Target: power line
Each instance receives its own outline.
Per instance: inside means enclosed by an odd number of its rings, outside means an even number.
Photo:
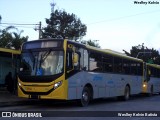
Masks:
[[[24,26],[16,26],[18,25],[14,26],[15,27],[20,28],[18,27],[25,28],[30,28],[34,29],[34,27]],[[0,25],[2,27],[8,27],[8,25]]]
[[[86,24],[89,25],[96,24],[106,22],[114,21],[127,18],[141,15],[155,13],[156,12],[160,12],[160,10],[154,10],[156,11],[151,11],[147,12],[139,13],[131,15],[119,17],[111,19],[110,19],[99,21],[92,23]]]
[[[33,26],[33,25],[38,25],[38,28],[33,28],[36,31],[38,30],[39,31],[39,40],[41,37],[42,36],[42,25],[40,21],[39,24],[24,24],[24,23],[22,24],[22,23],[0,23],[0,26],[5,27],[3,25],[12,25],[12,26],[16,26],[17,27],[29,28],[29,27],[26,27],[26,26]],[[36,27],[37,27],[37,26]],[[31,27],[30,28],[31,28]]]
[[[14,23],[0,23],[1,24],[14,25],[40,25],[38,24],[26,24]]]

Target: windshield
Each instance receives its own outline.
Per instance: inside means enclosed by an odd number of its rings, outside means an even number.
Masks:
[[[21,72],[26,75],[37,76],[44,76],[53,75],[57,74],[62,73],[63,69],[63,51],[54,51],[50,49],[43,51],[37,51],[27,50],[27,52],[22,53],[22,59],[23,67],[21,68]]]

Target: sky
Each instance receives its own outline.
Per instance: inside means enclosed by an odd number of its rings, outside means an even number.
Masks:
[[[153,0],[158,3],[152,4],[148,2],[151,0],[0,0],[0,14],[2,18],[1,23],[8,23],[29,24],[33,24],[29,26],[16,26],[19,30],[24,30],[24,32],[20,35],[25,36],[29,36],[29,40],[34,40],[38,39],[38,32],[34,29],[38,27],[35,24],[39,24],[40,20],[42,23],[42,28],[46,26],[45,18],[50,18],[51,8],[50,3],[56,3],[55,9],[64,10],[68,13],[73,13],[80,19],[83,24],[86,24],[87,28],[87,32],[85,37],[82,38],[85,40],[97,40],[102,49],[111,49],[115,51],[122,52],[123,49],[129,52],[132,47],[144,43],[145,46],[159,50],[160,50],[160,0]],[[8,26],[7,24],[0,24],[0,30]],[[143,4],[135,4],[135,1],[141,2]],[[148,4],[144,4],[145,1]]]

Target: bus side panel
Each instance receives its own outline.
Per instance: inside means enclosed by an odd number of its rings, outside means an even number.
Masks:
[[[153,86],[153,92],[155,93],[160,92],[160,78],[151,77],[149,81],[148,80],[147,89],[147,93],[150,93],[151,91],[151,86]]]
[[[154,82],[155,80],[154,85],[154,92],[158,92],[159,94],[160,90],[160,78],[154,78]],[[152,78],[151,77],[151,79],[152,79]]]
[[[107,74],[113,76],[108,80],[107,84],[109,87],[108,91],[109,89],[109,97],[111,97],[120,96],[124,94],[124,87],[126,83],[127,78],[126,80],[125,76],[117,74],[109,74],[109,73]]]
[[[93,97],[94,99],[97,98],[111,97],[116,96],[123,95],[124,91],[124,83],[123,84],[119,82],[124,82],[122,81],[119,80],[119,75],[103,73],[87,72],[80,72],[69,78],[68,82],[69,87],[68,98],[71,99],[80,99],[82,94],[83,89],[86,84],[90,84],[92,86],[93,90]]]
[[[131,89],[130,94],[137,94],[141,93],[142,84],[144,83],[142,83],[143,79],[141,76],[133,76],[132,74],[131,79],[131,86],[133,86]]]
[[[86,84],[90,84],[92,86],[93,90],[93,97],[94,99],[97,98],[111,97],[120,96],[124,95],[125,87],[128,84],[130,86],[131,94],[137,94],[141,92],[142,81],[142,77],[138,76],[129,75],[117,74],[103,73],[99,73],[82,71],[74,75],[68,79],[68,99],[80,99],[82,94],[83,89]]]
[[[105,78],[102,73],[98,73],[88,72],[83,71],[81,72],[80,72],[74,75],[68,79],[68,84],[69,88],[68,88],[69,90],[68,95],[68,99],[80,99],[82,95],[83,88],[88,84],[92,86],[93,92],[93,98],[98,98],[105,97],[106,95],[105,81],[104,77]]]
[[[102,73],[98,73],[90,72],[87,74],[89,74],[89,78],[91,82],[92,80],[93,88],[93,98],[104,98],[106,95],[106,78],[108,77],[103,76],[106,74]]]
[[[87,72],[83,71],[81,72],[79,72],[74,75],[68,79],[68,98],[69,100],[76,99],[80,99],[81,97],[84,86],[85,85],[88,83],[90,83],[93,87],[93,83],[91,80],[90,82],[89,75]]]
[[[102,98],[107,97],[118,96],[120,94],[119,92],[119,89],[114,85],[118,85],[118,84],[114,82],[119,80],[116,79],[112,77],[116,75],[104,73],[87,72],[84,71],[82,72],[80,72],[69,78],[68,81],[69,90],[68,95],[68,99],[80,99],[82,94],[83,89],[86,84],[90,84],[92,86],[93,90],[93,98]],[[118,78],[118,77],[119,76],[115,77]],[[120,90],[120,91],[124,90],[121,88],[123,90]],[[122,92],[121,93],[122,95]]]

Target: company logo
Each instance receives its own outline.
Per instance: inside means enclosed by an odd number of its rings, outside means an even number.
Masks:
[[[2,112],[2,117],[11,117],[11,112]]]

